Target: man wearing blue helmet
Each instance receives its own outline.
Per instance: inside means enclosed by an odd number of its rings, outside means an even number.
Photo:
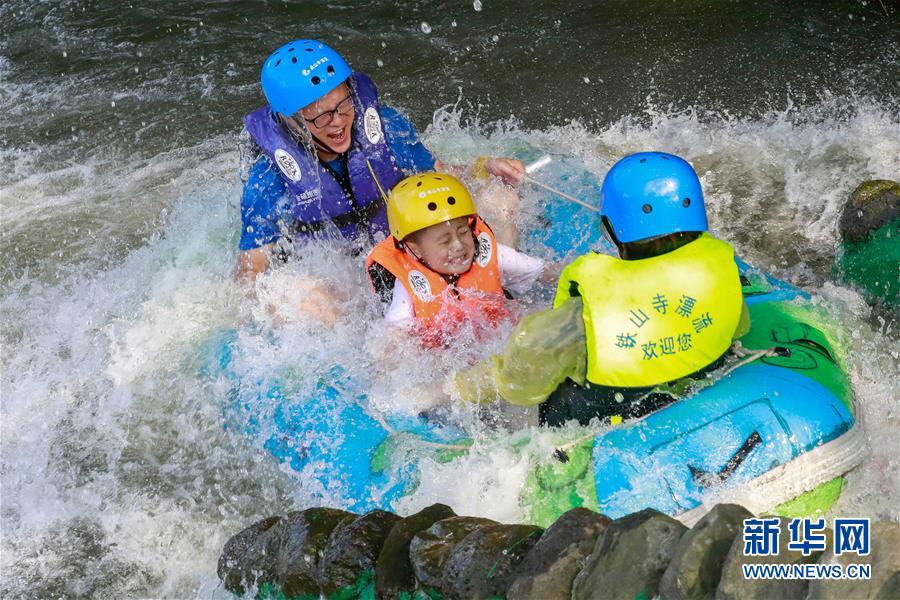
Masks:
[[[732,246],[709,235],[701,184],[692,167],[678,156],[657,152],[645,152],[627,156],[612,167],[602,185],[601,227],[618,249],[619,257],[593,253],[579,257],[562,271],[553,308],[524,318],[512,333],[503,354],[456,376],[456,387],[465,399],[487,399],[497,395],[516,405],[540,404],[541,423],[555,427],[573,419],[585,424],[593,418],[619,419],[639,416],[673,401],[675,394],[689,388],[691,381],[722,364],[733,340],[749,330],[749,317],[743,302],[741,284]]]
[[[365,74],[353,72],[338,52],[315,40],[296,40],[277,49],[264,63],[261,74],[262,88],[269,104],[245,116],[244,123],[258,155],[250,170],[241,201],[242,231],[236,274],[239,280],[252,280],[267,268],[273,251],[283,255],[288,248],[279,242],[308,238],[331,238],[366,244],[381,241],[388,233],[382,190],[389,190],[409,173],[442,169],[443,165],[422,145],[409,121],[394,109],[379,104],[376,86]],[[525,174],[522,162],[495,158],[483,164],[488,172],[515,183]]]

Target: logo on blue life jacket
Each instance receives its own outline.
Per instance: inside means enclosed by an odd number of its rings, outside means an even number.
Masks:
[[[364,116],[364,128],[366,136],[370,143],[375,144],[379,142],[382,137],[381,124],[381,120],[377,111],[373,106],[366,109]]]
[[[487,232],[481,232],[478,237],[477,252],[475,260],[479,266],[483,268],[487,265],[491,258],[493,250],[491,239]]]
[[[280,170],[290,181],[295,182],[299,181],[301,178],[301,170],[295,159],[286,151],[282,149],[277,149],[274,153],[276,163]]]
[[[297,204],[301,206],[305,206],[309,204],[314,200],[320,198],[321,194],[318,188],[313,189],[305,191],[298,196],[297,197]]]

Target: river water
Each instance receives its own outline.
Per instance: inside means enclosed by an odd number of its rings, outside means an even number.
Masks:
[[[463,163],[482,153],[531,158],[548,152],[558,159],[542,176],[587,196],[615,159],[632,151],[658,149],[689,157],[704,180],[712,227],[748,261],[804,288],[847,329],[838,334],[870,441],[871,454],[851,475],[835,514],[900,519],[897,316],[868,306],[857,292],[834,282],[830,267],[838,246],[836,223],[845,197],[863,179],[900,177],[900,19],[895,2],[859,1],[809,3],[617,0],[590,6],[573,3],[469,2],[159,2],[134,4],[79,1],[35,2],[8,0],[0,6],[0,141],[2,385],[2,592],[4,596],[220,596],[215,558],[227,537],[254,519],[323,501],[241,436],[223,428],[223,389],[197,377],[204,340],[223,327],[241,330],[248,371],[261,379],[289,363],[313,377],[333,363],[372,363],[361,340],[380,340],[375,306],[356,261],[325,249],[264,279],[260,295],[285,310],[280,328],[257,306],[249,306],[231,280],[238,235],[240,117],[261,103],[258,70],[268,51],[297,36],[325,39],[380,84],[384,101],[406,112],[440,159]],[[512,521],[523,516],[515,498],[530,462],[518,454],[495,449],[429,472],[417,494],[396,508],[404,512],[440,500],[465,513]],[[308,273],[328,278],[345,292],[338,302],[346,315],[333,330],[322,331],[289,310],[299,299],[295,281]],[[383,402],[415,404],[423,370],[451,369],[464,354],[420,357],[397,368],[381,393]],[[554,200],[523,187],[525,206]]]

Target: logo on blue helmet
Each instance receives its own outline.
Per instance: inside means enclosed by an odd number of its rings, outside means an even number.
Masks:
[[[617,239],[624,243],[652,238],[676,232],[707,231],[708,226],[702,189],[698,176],[689,163],[683,159],[674,155],[658,152],[643,152],[630,155],[617,162],[606,175],[601,188],[601,215],[607,219]]]

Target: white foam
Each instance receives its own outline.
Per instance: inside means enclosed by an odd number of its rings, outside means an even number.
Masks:
[[[5,151],[1,159],[15,171],[0,180],[4,214],[6,274],[0,302],[3,338],[2,375],[3,570],[12,594],[30,592],[29,568],[58,568],[61,595],[85,588],[102,594],[104,574],[133,595],[182,596],[213,588],[215,561],[224,539],[255,519],[318,502],[346,506],[346,497],[321,498],[322,492],[283,471],[249,439],[223,427],[222,408],[230,384],[198,379],[200,344],[218,329],[238,328],[242,370],[251,386],[289,370],[296,385],[310,389],[336,363],[356,368],[361,386],[374,385],[373,402],[380,410],[415,412],[423,407],[416,391],[463,364],[499,349],[504,332],[484,343],[470,342],[451,351],[426,354],[415,344],[400,342],[394,353],[395,368],[384,375],[373,350],[389,343],[388,333],[375,325],[381,308],[369,292],[358,260],[323,248],[308,250],[307,258],[261,278],[258,290],[263,303],[250,310],[232,280],[238,229],[237,155],[228,136],[144,159],[103,156],[73,159],[48,173],[45,157],[25,150]],[[830,281],[830,264],[836,244],[836,222],[842,200],[863,178],[894,177],[900,170],[900,139],[896,114],[861,99],[834,99],[819,106],[766,115],[753,120],[657,110],[595,129],[579,122],[537,131],[524,130],[514,121],[467,125],[453,106],[438,112],[423,137],[446,162],[464,163],[481,154],[555,157],[540,175],[560,184],[569,173],[589,172],[597,183],[616,159],[631,151],[657,149],[687,156],[703,176],[713,229],[759,266],[807,286],[851,333],[846,342],[849,368],[874,451],[871,460],[848,477],[849,485],[837,509],[840,514],[897,518],[900,495],[897,443],[897,332],[879,321],[856,293]],[[524,517],[517,500],[528,472],[553,444],[539,431],[523,452],[515,452],[485,429],[477,429],[475,450],[467,457],[445,465],[425,461],[420,489],[395,507],[404,513],[441,500],[462,513],[513,521]],[[305,294],[298,281],[319,277],[337,290],[342,315],[334,329],[324,330],[296,311]],[[77,540],[71,526],[83,520],[100,538],[95,558],[52,540]],[[90,224],[91,236],[68,233],[59,226],[81,218]],[[98,562],[93,576],[65,571],[64,564]],[[597,187],[576,183],[569,193],[589,200]],[[539,190],[524,189],[524,206],[548,200]]]

